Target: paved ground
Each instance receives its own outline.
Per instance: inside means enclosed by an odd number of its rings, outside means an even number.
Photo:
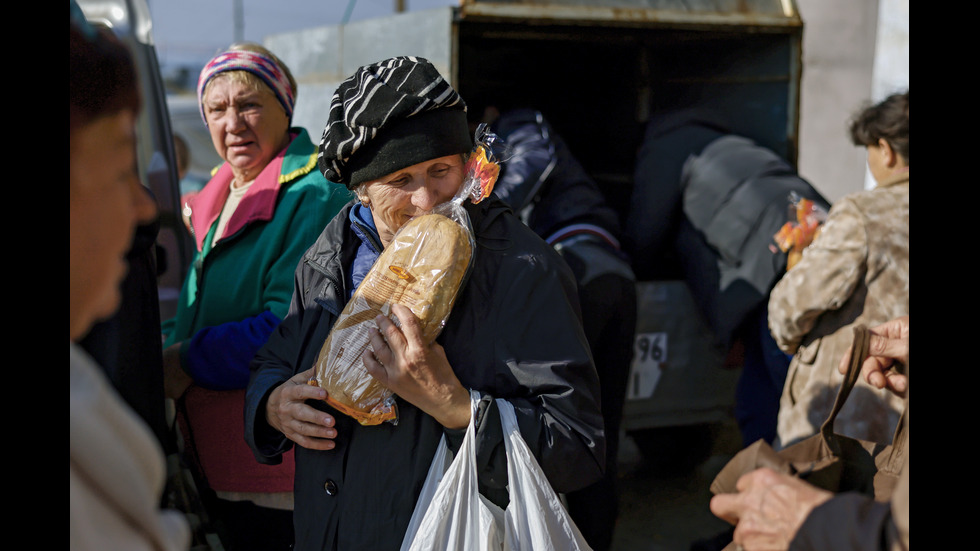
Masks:
[[[622,442],[620,457],[620,477],[621,487],[620,514],[611,551],[691,551],[691,544],[699,540],[713,537],[728,529],[729,525],[712,515],[708,507],[711,494],[708,488],[714,477],[740,446],[740,438],[733,422],[721,429],[710,458],[688,475],[664,476],[650,471],[632,440],[627,438]]]

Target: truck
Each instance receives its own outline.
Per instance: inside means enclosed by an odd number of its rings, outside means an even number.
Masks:
[[[409,12],[267,36],[264,43],[289,65],[301,86],[293,121],[315,133],[324,127],[333,89],[360,66],[397,55],[413,55],[429,59],[464,97],[535,107],[542,112],[596,182],[625,222],[632,194],[634,167],[647,122],[653,113],[695,105],[725,113],[732,131],[776,152],[794,166],[797,160],[803,23],[793,0],[463,0],[459,5]],[[662,469],[691,469],[709,456],[720,425],[731,420],[739,366],[727,360],[730,351],[718,349],[683,280],[638,280],[638,321],[623,426],[649,462]]]

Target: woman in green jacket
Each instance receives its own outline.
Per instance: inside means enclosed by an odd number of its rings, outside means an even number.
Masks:
[[[272,53],[256,44],[236,45],[212,59],[202,71],[197,90],[202,113],[217,151],[224,161],[190,205],[191,226],[197,251],[181,293],[176,317],[163,327],[166,336],[164,360],[168,396],[177,400],[186,451],[206,488],[202,490],[206,506],[227,549],[286,549],[292,542],[292,460],[277,466],[258,465],[244,441],[242,417],[249,362],[287,312],[292,292],[294,271],[304,251],[313,243],[324,226],[352,198],[344,186],[328,182],[316,168],[316,150],[304,129],[290,127],[297,86],[287,67]]]

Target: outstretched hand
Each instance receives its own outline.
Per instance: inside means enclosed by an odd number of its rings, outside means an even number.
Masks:
[[[886,388],[897,395],[904,396],[908,386],[907,376],[894,368],[907,366],[909,361],[909,316],[905,315],[870,329],[869,353],[861,368],[861,374],[868,383],[876,388]],[[842,358],[838,368],[841,373],[845,375],[853,349],[849,348]]]
[[[312,368],[294,376],[271,392],[266,405],[266,415],[268,423],[295,443],[308,449],[323,450],[334,449],[337,434],[334,417],[307,404],[305,400],[325,400],[328,392],[317,386],[312,386],[307,383],[315,374],[316,369]]]
[[[392,304],[392,313],[398,318],[400,328],[387,317],[380,315],[375,319],[379,329],[369,329],[370,347],[363,355],[363,362],[369,373],[397,395],[430,415],[447,428],[466,428],[470,419],[470,399],[468,390],[460,383],[448,361],[443,347],[435,342],[428,344],[423,341],[419,320],[409,308],[399,304]]]

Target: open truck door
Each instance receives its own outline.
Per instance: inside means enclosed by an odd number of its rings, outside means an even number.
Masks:
[[[469,103],[487,102],[531,106],[541,111],[601,188],[625,224],[633,191],[634,168],[647,123],[654,113],[694,106],[726,112],[730,130],[776,152],[791,164],[796,165],[803,23],[792,0],[517,0],[504,2],[465,0],[459,6],[417,11],[270,36],[264,42],[289,64],[305,89],[293,116],[299,125],[323,129],[333,89],[359,66],[397,55],[417,55],[432,61]],[[623,427],[647,454],[667,467],[693,467],[711,452],[712,426],[731,418],[739,369],[726,366],[727,351],[712,344],[711,332],[682,280],[667,278],[643,280],[638,281],[639,317]]]

